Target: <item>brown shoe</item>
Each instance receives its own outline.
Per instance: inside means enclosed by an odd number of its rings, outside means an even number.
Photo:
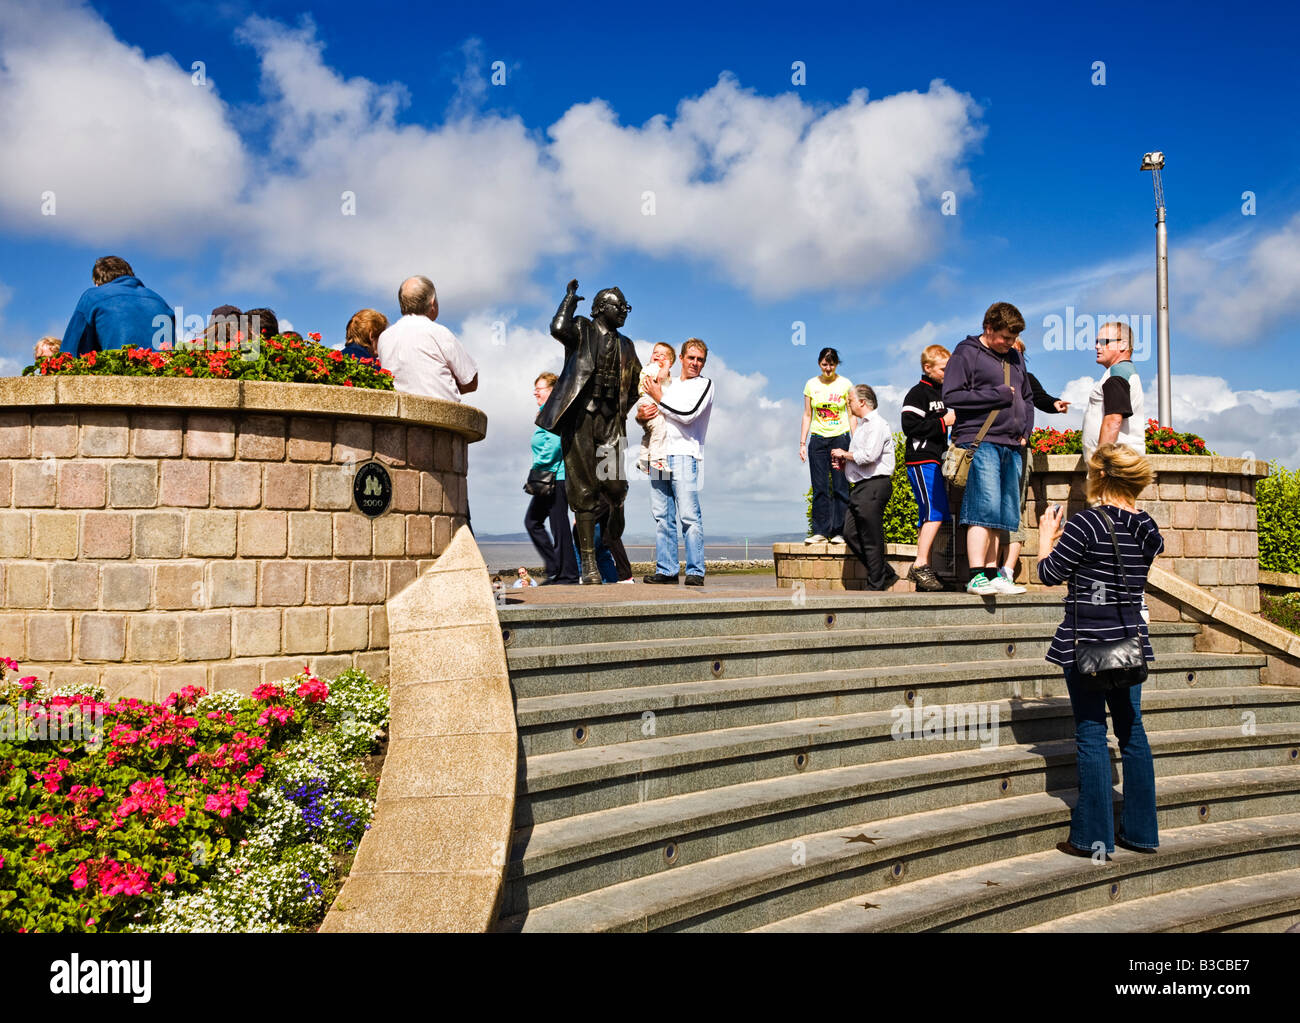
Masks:
[[[912,565],[907,574],[907,579],[913,582],[918,591],[936,592],[944,590],[944,585],[937,577],[929,565],[918,566]]]

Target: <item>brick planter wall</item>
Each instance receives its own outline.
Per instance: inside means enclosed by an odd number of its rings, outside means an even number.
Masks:
[[[322,385],[132,378],[0,379],[0,594],[0,652],[50,683],[99,682],[112,694],[156,698],[185,684],[245,690],[299,671],[304,663],[327,675],[354,665],[376,675],[387,671],[386,601],[443,551],[466,516],[467,444],[484,436],[486,418],[471,407],[391,392],[361,391]],[[394,487],[390,508],[373,520],[356,509],[352,495],[353,472],[371,459],[387,466]]]
[[[1267,463],[1255,460],[1208,456],[1149,456],[1158,480],[1140,496],[1138,506],[1152,516],[1166,542],[1157,565],[1208,590],[1225,603],[1252,614],[1259,611],[1258,527],[1255,490],[1255,481],[1268,475]],[[1069,515],[1083,509],[1086,472],[1081,456],[1035,454],[1032,466],[1028,507],[1034,523],[1023,546],[1019,578],[1037,584],[1036,565],[1038,553],[1037,516],[1052,503],[1064,504]]]

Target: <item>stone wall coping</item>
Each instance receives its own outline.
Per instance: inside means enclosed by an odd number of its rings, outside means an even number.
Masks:
[[[1250,614],[1220,600],[1208,591],[1185,580],[1169,571],[1153,566],[1148,575],[1148,588],[1191,607],[1212,619],[1247,636],[1254,642],[1288,658],[1300,659],[1300,637],[1255,615]]]
[[[13,412],[26,406],[44,408],[173,408],[201,412],[248,411],[308,414],[384,420],[433,426],[461,435],[471,443],[484,438],[487,425],[486,413],[470,405],[401,392],[348,388],[337,385],[285,382],[117,376],[56,376],[0,377],[0,405]]]
[[[1263,478],[1269,475],[1268,463],[1260,460],[1220,456],[1158,455],[1146,455],[1147,459],[1158,474],[1165,472],[1220,474]],[[1086,474],[1087,469],[1082,455],[1066,454],[1048,454],[1037,452],[1032,454],[1031,472],[1076,473]]]
[[[519,741],[504,645],[489,574],[469,528],[461,525],[438,560],[387,603],[390,637],[390,740],[377,793],[374,821],[361,840],[349,875],[326,916],[320,932],[487,932],[494,926],[500,905],[513,830]]]
[[[1300,573],[1285,573],[1268,571],[1261,569],[1258,574],[1259,585],[1279,588],[1300,590]]]

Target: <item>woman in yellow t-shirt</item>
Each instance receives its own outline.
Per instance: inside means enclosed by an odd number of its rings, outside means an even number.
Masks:
[[[800,438],[800,458],[809,463],[813,493],[812,510],[812,533],[806,538],[805,543],[829,542],[839,544],[846,542],[841,534],[849,499],[849,488],[842,469],[831,464],[830,451],[836,448],[848,449],[854,424],[848,405],[848,396],[853,387],[852,381],[836,373],[840,359],[835,348],[823,348],[819,355],[820,376],[809,379],[804,390],[805,399]]]

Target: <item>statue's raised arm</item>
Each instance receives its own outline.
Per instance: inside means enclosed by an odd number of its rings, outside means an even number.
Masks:
[[[567,286],[566,291],[551,325],[552,336],[563,343],[566,347],[570,347],[577,343],[579,336],[575,328],[574,314],[579,302],[583,301],[583,297],[577,294],[578,284],[577,279],[572,279]]]

